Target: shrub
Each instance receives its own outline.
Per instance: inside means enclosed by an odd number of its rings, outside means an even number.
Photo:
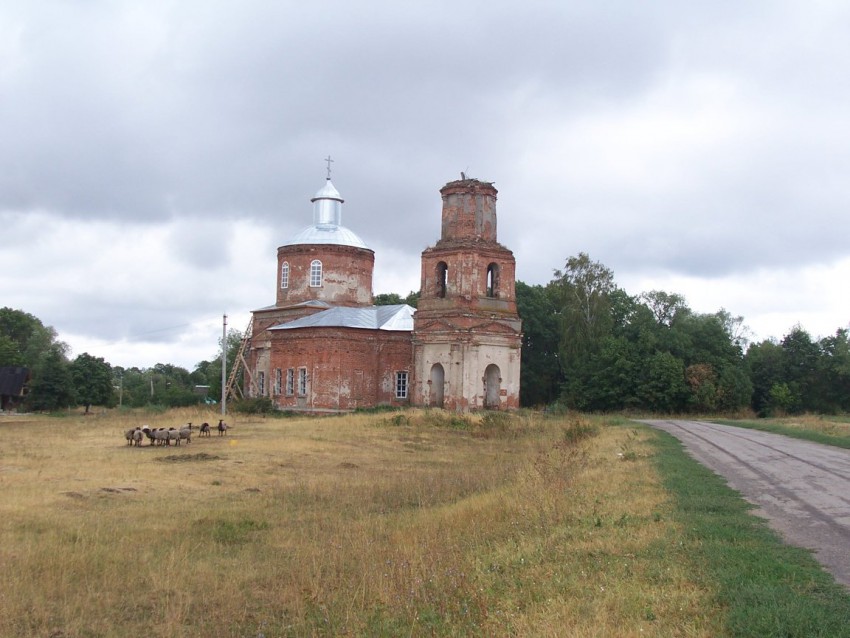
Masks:
[[[267,397],[252,398],[244,399],[234,403],[232,407],[233,411],[244,414],[268,414],[274,412],[275,408],[273,402]]]

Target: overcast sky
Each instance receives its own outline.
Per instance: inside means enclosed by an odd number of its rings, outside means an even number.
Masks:
[[[655,289],[683,294],[694,311],[742,314],[755,339],[780,338],[798,322],[816,338],[850,325],[850,4],[843,1],[473,2],[148,0],[144,2],[85,0],[7,0],[0,5],[0,305],[27,311],[55,328],[74,356],[86,351],[115,365],[149,367],[159,362],[187,367],[216,356],[225,312],[233,329],[245,330],[252,311],[275,300],[276,248],[312,221],[311,198],[325,181],[324,156],[333,156],[333,182],[344,198],[343,221],[376,252],[374,291],[405,294],[419,287],[419,253],[440,237],[440,186],[466,173],[498,187],[499,240],[516,254],[518,280],[545,285],[569,257],[584,251],[613,270],[616,283],[632,295]]]

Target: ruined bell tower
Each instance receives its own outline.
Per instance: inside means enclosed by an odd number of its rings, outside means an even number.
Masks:
[[[420,301],[414,319],[413,341],[414,371],[413,403],[462,411],[481,409],[511,409],[519,406],[521,322],[517,313],[515,293],[515,260],[512,252],[497,242],[496,190],[492,183],[465,178],[446,184],[440,191],[442,198],[442,227],[440,240],[422,252]]]

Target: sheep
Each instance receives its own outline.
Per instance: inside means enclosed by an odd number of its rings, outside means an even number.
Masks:
[[[205,422],[200,426],[199,435],[200,436],[205,436],[207,437],[211,436],[210,427],[209,423]]]
[[[190,421],[187,426],[185,426],[179,430],[178,446],[181,440],[186,440],[187,444],[191,443],[191,436],[193,427]]]
[[[153,445],[155,441],[154,430],[152,430],[148,424],[144,424],[141,429],[144,434],[150,441],[150,445]]]
[[[228,430],[228,425],[221,420],[220,420],[217,427],[218,428],[219,436],[226,436],[227,428]]]
[[[180,431],[173,427],[168,429],[167,434],[166,445],[171,445],[171,441],[175,441],[175,445],[179,446],[181,441]]]
[[[153,434],[154,440],[157,445],[170,445],[169,438],[169,432],[164,428],[159,428],[155,430],[154,429]]]
[[[127,441],[127,444],[131,446],[135,445],[137,446],[141,445],[143,435],[142,431],[140,427],[135,428],[126,430],[125,433],[125,437]]]

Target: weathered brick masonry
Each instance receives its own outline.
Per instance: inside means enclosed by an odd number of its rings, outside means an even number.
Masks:
[[[341,225],[341,197],[329,180],[313,199],[315,223],[278,249],[276,304],[254,311],[248,363],[259,394],[270,397],[281,409],[310,410],[347,410],[378,405],[424,405],[463,411],[474,409],[509,409],[518,407],[521,331],[515,296],[515,262],[512,252],[497,242],[496,189],[489,183],[467,178],[444,185],[441,239],[422,253],[421,294],[417,312],[408,306],[372,307],[373,252],[352,232]]]

